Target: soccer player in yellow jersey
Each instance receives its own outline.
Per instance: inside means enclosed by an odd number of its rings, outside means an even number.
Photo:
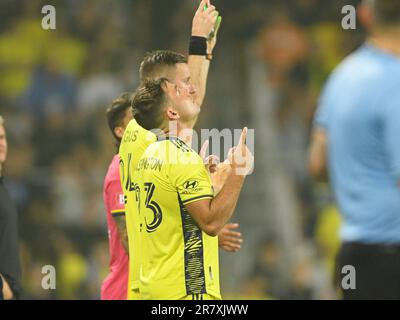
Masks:
[[[133,115],[137,122],[146,129],[159,129],[156,141],[147,148],[137,165],[133,175],[138,184],[140,222],[141,272],[139,282],[141,299],[221,299],[219,280],[218,251],[218,240],[216,236],[233,214],[245,177],[253,165],[253,157],[245,143],[247,128],[243,130],[239,143],[229,157],[232,168],[219,193],[215,195],[210,177],[199,155],[181,139],[188,134],[184,131],[192,129],[197,119],[200,109],[195,100],[196,89],[191,83],[190,71],[187,64],[181,63],[176,66],[176,76],[174,80],[165,78],[146,82],[137,90],[132,99]],[[170,131],[171,122],[176,122],[176,132]],[[177,83],[176,79],[183,79]],[[239,157],[242,163],[238,163]]]
[[[133,118],[128,124],[126,128],[124,128],[125,132],[121,141],[121,145],[119,150],[120,162],[120,175],[122,187],[125,195],[125,215],[129,244],[129,260],[130,268],[128,286],[128,299],[132,300],[136,300],[140,299],[138,278],[140,265],[139,254],[139,239],[137,235],[138,231],[138,225],[135,221],[134,215],[137,214],[137,206],[138,186],[133,176],[133,172],[137,165],[139,159],[148,146],[157,139],[153,133],[144,129]],[[233,230],[239,226],[236,224],[226,224],[220,232],[219,247],[228,252],[236,252],[241,246],[242,239],[241,234]]]
[[[137,197],[138,195],[136,191],[137,185],[132,178],[132,169],[136,166],[138,161],[145,150],[150,144],[156,140],[156,136],[151,132],[144,129],[138,125],[134,118],[132,119],[126,128],[121,143],[119,151],[120,161],[120,178],[125,197],[125,215],[129,244],[129,270],[128,291],[127,298],[130,300],[136,300],[140,299],[138,288],[138,278],[140,265],[139,256],[139,245],[138,230],[134,230],[138,223],[135,223],[135,216],[137,213]]]
[[[126,200],[125,206],[129,244],[130,266],[128,292],[128,299],[139,299],[138,284],[138,279],[140,262],[137,257],[138,251],[138,237],[134,235],[137,231],[135,227],[136,203],[134,200],[136,196],[135,191],[135,182],[131,174],[143,152],[149,144],[155,140],[155,136],[151,133],[147,133],[142,127],[137,124],[135,120],[132,120],[126,129],[119,152],[121,159],[121,166],[120,170],[122,183]],[[188,65],[193,75],[193,82],[198,89],[195,99],[198,106],[202,104],[205,94],[208,71],[212,55],[211,55],[216,43],[216,37],[218,30],[215,30],[214,37],[207,39],[206,48],[208,52],[200,53],[195,45],[194,52],[189,52],[189,58],[170,51],[158,51],[152,52],[146,55],[140,67],[140,77],[142,81],[148,79],[156,79],[162,77],[169,77],[178,82],[183,80],[176,77],[176,65],[184,63]],[[197,41],[202,38],[206,38],[214,26],[217,13],[214,6],[210,5],[209,1],[202,1],[193,19],[192,32],[192,37]],[[233,230],[239,226],[236,224],[228,224],[220,231],[219,246],[229,252],[234,252],[241,248],[241,234]],[[200,10],[206,3],[209,9],[206,11]]]

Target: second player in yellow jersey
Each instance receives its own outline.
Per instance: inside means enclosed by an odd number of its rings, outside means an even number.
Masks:
[[[125,202],[126,222],[129,244],[129,272],[128,295],[128,300],[135,300],[139,299],[138,291],[139,285],[139,267],[140,269],[139,252],[140,248],[139,244],[138,217],[137,202],[136,198],[137,194],[136,184],[133,178],[134,169],[143,153],[150,144],[156,140],[156,136],[151,132],[142,128],[133,118],[129,123],[123,135],[119,151],[120,161],[120,174],[122,186],[125,197]]]

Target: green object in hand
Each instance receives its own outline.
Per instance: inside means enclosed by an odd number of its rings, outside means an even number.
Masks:
[[[213,38],[218,31],[220,27],[222,21],[222,17],[220,16],[218,16],[216,22],[214,26],[214,30],[210,33],[209,38]]]
[[[217,33],[222,21],[222,17],[219,15],[217,18],[216,22],[214,26],[214,30],[210,33],[209,38],[210,39],[214,37],[216,33]],[[206,11],[208,7],[207,5],[204,5],[204,11]],[[201,0],[198,1],[201,2]]]

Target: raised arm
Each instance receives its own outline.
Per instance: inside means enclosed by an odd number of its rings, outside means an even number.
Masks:
[[[225,183],[232,169],[229,161],[230,155],[233,152],[234,148],[230,148],[228,155],[228,159],[222,163],[218,163],[219,159],[217,156],[213,155],[206,157],[206,153],[209,145],[209,140],[206,140],[203,145],[199,153],[200,157],[202,158],[211,177],[212,185],[214,190],[214,194],[217,195],[220,191]],[[222,228],[218,234],[218,243],[220,248],[228,252],[236,252],[241,249],[241,246],[243,241],[242,234],[234,230],[240,226],[236,223],[228,223]]]
[[[211,57],[216,44],[218,29],[219,31],[219,22],[217,25],[218,13],[215,6],[211,5],[209,0],[202,0],[194,16],[192,25],[191,42],[189,50],[188,64],[191,74],[192,83],[197,88],[196,99],[196,103],[200,106],[202,105],[206,92],[206,86],[210,63],[209,57]],[[203,9],[207,6],[206,10]]]
[[[201,200],[187,204],[186,208],[204,232],[211,236],[216,236],[231,217],[235,208],[246,176],[250,171],[253,165],[254,159],[245,142],[247,133],[247,128],[245,128],[242,133],[239,143],[232,155],[231,163],[232,169],[221,190],[213,199],[207,199]]]

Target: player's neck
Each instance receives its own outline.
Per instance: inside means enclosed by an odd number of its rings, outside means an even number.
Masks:
[[[161,136],[166,137],[177,137],[189,145],[191,144],[193,134],[193,130],[194,122],[192,123],[183,123],[179,121],[169,121],[168,125],[164,128],[162,130],[158,136],[161,137]]]
[[[377,47],[392,54],[396,55],[400,57],[400,41],[399,43],[400,35],[400,29],[396,28],[398,29],[383,30],[379,30],[375,32],[370,36],[368,41]]]

